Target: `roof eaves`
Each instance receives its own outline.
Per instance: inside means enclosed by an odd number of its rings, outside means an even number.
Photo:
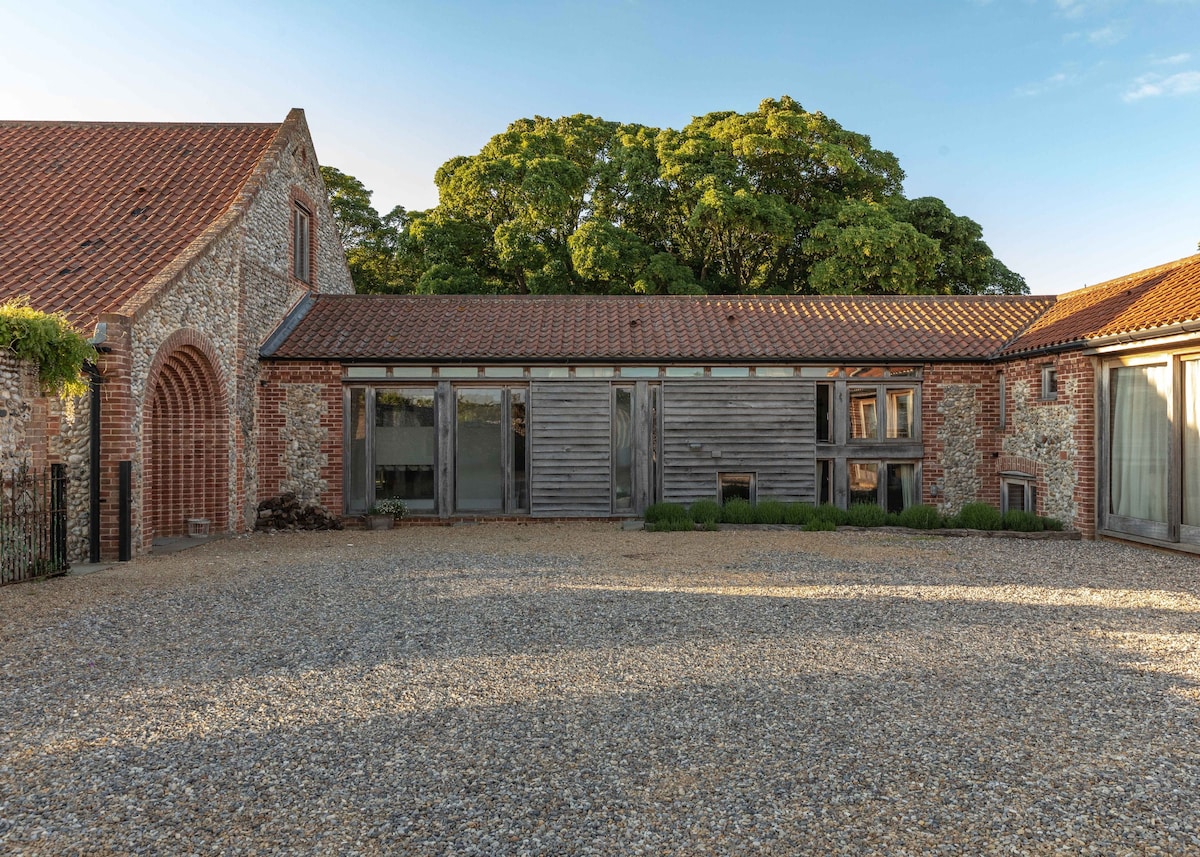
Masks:
[[[312,308],[316,301],[315,296],[307,293],[297,302],[271,334],[266,339],[259,350],[260,357],[267,358],[271,357],[285,341],[307,315]]]

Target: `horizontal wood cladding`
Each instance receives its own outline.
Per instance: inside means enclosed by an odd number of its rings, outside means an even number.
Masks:
[[[815,434],[816,418],[815,383],[808,381],[729,380],[695,379],[663,383],[662,482],[663,500],[685,503],[716,496],[718,471],[756,472],[758,498],[813,502],[815,498]]]
[[[530,382],[529,420],[531,461],[530,487],[531,515],[540,517],[607,516],[611,514],[610,431],[610,404],[611,386],[609,381],[534,381]]]

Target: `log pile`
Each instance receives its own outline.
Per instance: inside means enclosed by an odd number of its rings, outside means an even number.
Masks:
[[[301,501],[294,493],[289,492],[274,498],[270,498],[258,503],[255,530],[343,530],[343,525],[340,519],[320,506]]]

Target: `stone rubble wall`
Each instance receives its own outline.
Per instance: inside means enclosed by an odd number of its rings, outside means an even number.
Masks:
[[[19,360],[10,354],[0,352],[0,474],[9,474],[21,467],[35,467],[30,444],[30,429],[34,414],[33,398],[36,394],[37,370],[33,364]]]
[[[321,476],[328,463],[328,457],[323,450],[330,434],[322,424],[328,410],[322,396],[322,387],[317,384],[290,384],[286,386],[284,413],[285,421],[279,440],[282,447],[281,462],[286,474],[280,485],[281,493],[292,493],[303,503],[318,503],[328,489],[328,481]]]
[[[982,493],[982,481],[980,477],[981,452],[979,442],[983,433],[979,423],[979,404],[977,400],[977,384],[944,384],[942,399],[937,408],[944,418],[939,435],[942,446],[941,462],[944,474],[940,491],[939,511],[947,515],[957,514],[965,504],[975,501]]]
[[[1094,533],[1095,513],[1095,483],[1093,447],[1094,375],[1090,359],[1078,354],[1065,354],[1039,360],[1015,361],[1004,367],[1009,380],[1008,426],[1003,439],[998,471],[1013,470],[1030,473],[1037,480],[1039,513],[1066,522],[1090,537]],[[1058,372],[1058,395],[1052,400],[1041,399],[1041,368],[1051,362]]]
[[[49,459],[66,465],[67,555],[71,563],[86,562],[90,552],[89,530],[90,510],[90,451],[91,405],[90,395],[48,398],[48,403],[53,420],[57,420],[57,430],[48,436]]]

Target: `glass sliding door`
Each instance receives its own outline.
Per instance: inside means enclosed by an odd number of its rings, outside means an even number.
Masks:
[[[633,437],[633,409],[634,387],[617,386],[613,388],[611,442],[612,472],[612,509],[614,514],[631,513],[633,509],[634,450]]]
[[[476,512],[503,512],[504,494],[503,421],[502,417],[503,391],[499,389],[457,389],[456,394],[456,415],[455,497],[458,510]]]
[[[365,512],[372,502],[368,490],[369,475],[367,425],[367,388],[350,388],[347,392],[347,421],[346,430],[347,456],[346,479],[346,509],[350,512]]]
[[[374,500],[396,498],[404,500],[412,511],[433,512],[435,497],[435,397],[433,389],[380,389],[376,391],[373,447],[374,461]]]
[[[1161,538],[1165,537],[1168,511],[1169,427],[1169,398],[1171,394],[1170,362],[1112,367],[1109,375],[1110,415],[1110,492],[1109,502],[1110,524],[1114,528]],[[1138,526],[1139,520],[1153,526]]]
[[[1183,361],[1182,454],[1182,499],[1181,540],[1200,544],[1200,360]]]
[[[455,507],[459,512],[523,513],[529,510],[528,452],[527,437],[527,389],[523,387],[459,388],[455,390],[456,414],[455,437]]]
[[[514,388],[509,391],[510,401],[509,421],[511,428],[511,465],[510,512],[529,512],[529,494],[527,436],[527,390]]]

